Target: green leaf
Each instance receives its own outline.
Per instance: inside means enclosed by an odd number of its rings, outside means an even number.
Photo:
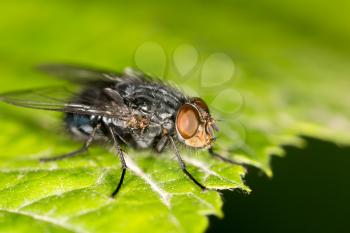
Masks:
[[[348,91],[350,84],[349,48],[350,31],[346,29],[349,22],[348,14],[339,14],[339,4],[346,13],[350,6],[343,0],[338,4],[324,5],[316,1],[291,1],[282,4],[278,1],[236,1],[232,3],[199,3],[195,2],[175,3],[151,2],[127,3],[72,1],[53,1],[33,0],[20,3],[13,1],[1,3],[0,28],[1,35],[0,58],[1,91],[67,83],[38,74],[31,69],[34,65],[50,61],[65,61],[88,64],[120,70],[127,66],[138,66],[149,73],[164,74],[168,81],[178,85],[189,93],[196,93],[207,101],[219,121],[221,131],[215,148],[223,155],[253,165],[272,175],[269,163],[271,155],[283,155],[282,145],[288,144],[302,146],[304,142],[300,135],[312,136],[346,145],[350,144],[350,102]],[[129,170],[121,191],[115,200],[108,197],[116,186],[121,172],[118,159],[108,145],[95,147],[87,154],[63,161],[41,164],[37,158],[69,152],[79,147],[81,142],[72,141],[62,129],[61,114],[22,109],[0,104],[0,232],[203,232],[208,225],[207,215],[221,216],[222,199],[217,191],[203,192],[185,177],[171,153],[155,154],[150,151],[127,150]],[[246,171],[243,167],[229,164],[213,159],[205,151],[181,150],[191,173],[209,187],[217,189],[240,189],[244,192],[250,191],[242,179]]]

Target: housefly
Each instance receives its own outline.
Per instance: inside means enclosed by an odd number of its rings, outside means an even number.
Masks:
[[[120,160],[122,170],[118,185],[112,194],[113,198],[121,188],[127,168],[122,147],[127,146],[137,149],[146,149],[151,148],[158,152],[162,152],[169,147],[175,154],[181,168],[188,178],[203,190],[208,189],[189,173],[177,147],[178,142],[192,148],[205,149],[213,156],[227,162],[236,163],[214,152],[212,148],[215,138],[214,132],[219,130],[212,116],[206,103],[200,98],[187,96],[177,89],[159,80],[153,78],[139,71],[129,69],[122,73],[118,73],[110,71],[69,64],[47,64],[39,66],[39,70],[47,74],[68,80],[81,88],[77,91],[71,91],[65,88],[53,87],[11,92],[0,95],[0,100],[7,103],[23,107],[63,112],[66,114],[64,119],[67,129],[75,136],[86,140],[81,149],[59,156],[39,159],[43,162],[55,161],[72,157],[87,151],[93,141],[103,138],[112,141]]]

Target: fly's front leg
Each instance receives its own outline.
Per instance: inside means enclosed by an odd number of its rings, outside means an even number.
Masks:
[[[124,154],[116,137],[113,129],[112,126],[106,125],[112,139],[121,163],[122,171],[120,179],[118,184],[111,196],[114,197],[116,196],[120,189],[123,183],[127,168],[126,162],[125,161]]]
[[[215,152],[214,151],[211,147],[210,149],[208,149],[209,154],[225,162],[237,165],[241,165],[243,166],[246,164],[241,163],[231,159],[225,157]]]
[[[84,144],[81,148],[77,150],[63,155],[53,157],[39,158],[40,162],[46,162],[62,160],[64,159],[73,157],[82,153],[86,152],[91,144],[98,129],[100,129],[101,125],[102,124],[98,124],[93,130]]]
[[[161,153],[164,149],[166,146],[168,142],[168,138],[165,134],[158,142],[159,143],[157,143],[155,148],[158,153]]]
[[[186,167],[186,165],[181,157],[179,152],[173,139],[169,136],[168,138],[171,144],[175,154],[177,158],[179,163],[182,170],[187,176],[188,177],[198,186],[204,191],[208,189],[207,188],[195,179],[188,171]]]

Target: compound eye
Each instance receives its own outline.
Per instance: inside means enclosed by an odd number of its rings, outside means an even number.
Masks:
[[[186,104],[180,108],[180,109],[177,116],[176,122],[176,126],[178,131],[182,137],[182,138],[187,139],[192,138],[196,133],[199,127],[199,114],[197,109],[190,105]]]
[[[191,99],[191,102],[200,108],[208,113],[209,113],[209,109],[206,103],[205,102],[205,101],[198,97],[195,97]]]

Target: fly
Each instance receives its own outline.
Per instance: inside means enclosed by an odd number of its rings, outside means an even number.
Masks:
[[[214,132],[219,130],[212,116],[206,103],[200,98],[187,96],[175,88],[159,80],[150,77],[139,71],[127,70],[121,74],[110,71],[91,68],[76,65],[62,64],[49,64],[38,67],[42,72],[60,78],[68,80],[80,87],[79,91],[73,92],[65,88],[53,87],[11,92],[0,95],[0,100],[7,103],[23,107],[63,112],[66,114],[64,120],[67,128],[74,136],[86,140],[81,148],[75,151],[55,157],[41,158],[40,161],[45,162],[56,161],[72,157],[87,151],[91,144],[95,140],[107,139],[113,143],[120,161],[122,170],[118,184],[111,196],[116,196],[122,186],[127,169],[127,165],[124,158],[123,146],[128,146],[137,149],[153,149],[160,153],[169,147],[175,154],[181,168],[187,177],[203,190],[208,189],[189,173],[177,147],[178,142],[192,148],[205,149],[213,156],[230,163],[237,163],[216,153],[212,149],[215,138]]]

